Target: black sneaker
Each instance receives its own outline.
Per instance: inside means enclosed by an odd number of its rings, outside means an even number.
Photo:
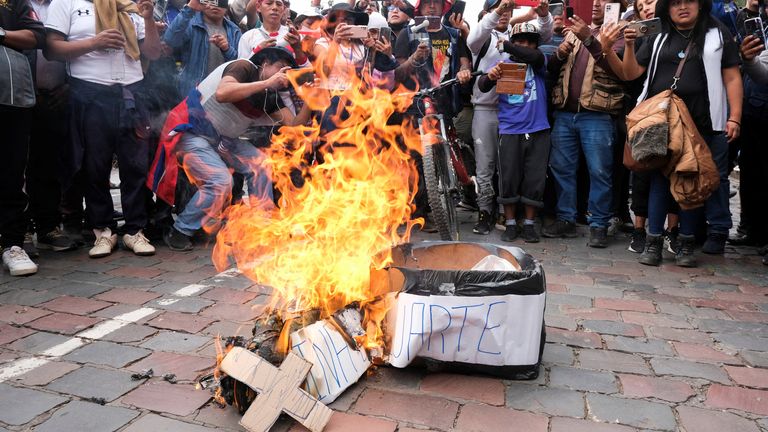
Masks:
[[[676,265],[683,267],[696,267],[698,263],[696,258],[694,255],[695,237],[693,236],[679,235],[679,247],[678,252],[675,258]]]
[[[628,250],[634,253],[642,253],[645,248],[646,238],[646,230],[643,228],[635,228],[631,234],[631,241]]]
[[[578,236],[578,234],[576,231],[576,227],[574,223],[558,219],[557,221],[542,230],[542,236],[549,238],[574,238]]]
[[[537,243],[541,240],[535,229],[535,226],[531,224],[524,224],[521,235],[523,240],[527,243]]]
[[[662,259],[663,239],[661,235],[647,235],[645,249],[638,261],[642,264],[652,266],[660,266]]]
[[[590,227],[590,236],[588,244],[589,247],[598,248],[607,248],[607,227]]]
[[[678,238],[679,234],[679,230],[676,226],[670,230],[665,230],[663,234],[664,242],[664,250],[673,256],[677,255],[680,247]]]
[[[511,242],[515,240],[518,236],[519,234],[519,230],[517,225],[506,225],[506,227],[504,233],[502,233],[501,238],[502,241]]]
[[[707,239],[702,247],[702,252],[706,254],[720,255],[724,253],[725,246],[727,239],[727,234],[719,233],[709,233]]]
[[[58,227],[57,226],[54,230],[42,236],[39,236],[37,243],[39,249],[57,251],[66,251],[73,250],[78,248],[78,243],[70,238],[67,234]]]
[[[193,247],[190,237],[182,233],[173,227],[170,227],[166,232],[163,237],[164,241],[169,248],[174,251],[191,251]]]
[[[476,234],[480,234],[485,235],[489,234],[491,229],[490,224],[491,218],[490,214],[486,211],[483,210],[479,212],[478,220],[477,224],[473,228],[473,232]]]

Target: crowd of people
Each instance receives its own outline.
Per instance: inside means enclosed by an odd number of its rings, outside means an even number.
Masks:
[[[35,274],[37,249],[68,251],[93,241],[88,254],[95,259],[113,254],[121,234],[123,247],[138,255],[153,255],[152,241],[163,240],[171,250],[191,250],[198,231],[216,232],[223,222],[226,207],[245,198],[251,206],[276,206],[270,175],[260,163],[278,128],[316,121],[322,129],[333,129],[345,110],[339,94],[360,80],[387,90],[426,88],[456,77],[460,85],[442,89],[434,104],[474,151],[476,193],[461,202],[479,212],[473,231],[484,236],[500,225],[504,242],[577,237],[576,224],[589,225],[589,247],[605,248],[616,232],[628,232],[628,250],[640,254],[639,263],[658,266],[669,251],[678,266],[696,266],[695,248],[709,254],[723,254],[726,243],[764,247],[768,242],[768,226],[759,221],[768,201],[768,151],[759,137],[768,116],[768,56],[763,35],[750,24],[768,20],[762,1],[748,0],[744,8],[714,0],[593,0],[590,18],[573,15],[572,8],[542,0],[534,7],[518,7],[513,0],[485,0],[477,24],[470,25],[451,0],[349,0],[323,9],[317,0],[307,9],[294,12],[285,0],[6,0],[0,4],[0,45],[9,61],[0,67],[0,123],[5,135],[1,149],[8,162],[1,173],[0,236],[3,263],[12,275]],[[684,101],[717,169],[720,185],[697,209],[679,206],[670,190],[669,170],[628,171],[622,162],[627,132],[624,118],[637,104],[670,88]],[[290,82],[291,69],[322,70],[321,78],[303,84],[315,92],[330,92],[330,104],[323,112],[311,111]],[[505,77],[506,62],[524,69],[522,92],[497,92],[497,82]],[[730,174],[739,165],[740,223],[732,238]],[[425,219],[422,229],[431,232],[430,211],[423,182],[419,180],[413,215]],[[389,121],[414,127],[424,111],[423,100],[415,99],[412,106]],[[648,36],[629,23],[659,18],[661,33]],[[609,2],[621,9],[620,21],[603,23]],[[119,188],[122,212],[115,212],[110,188]],[[119,186],[109,181],[115,162],[119,172]],[[421,155],[413,154],[414,165],[421,171]]]

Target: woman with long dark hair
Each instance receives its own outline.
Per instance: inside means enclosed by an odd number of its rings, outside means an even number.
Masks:
[[[685,102],[698,130],[707,143],[720,175],[720,186],[707,200],[704,209],[709,228],[708,237],[702,249],[704,253],[721,254],[729,231],[732,225],[729,207],[728,144],[740,135],[743,90],[739,67],[738,47],[726,27],[710,16],[713,0],[658,0],[655,16],[662,20],[663,32],[647,41],[635,52],[635,40],[639,37],[636,29],[627,28],[624,32],[626,47],[623,63],[624,78],[635,79],[648,72],[638,103],[670,88],[678,65],[683,58],[687,57],[679,80],[676,84],[675,93]],[[663,230],[670,195],[669,180],[658,170],[651,174],[649,205],[649,227],[645,250],[640,258],[642,264],[658,266],[662,262]],[[692,210],[680,212],[679,247],[675,263],[680,266],[692,267],[697,265],[694,255],[694,234],[699,212]]]

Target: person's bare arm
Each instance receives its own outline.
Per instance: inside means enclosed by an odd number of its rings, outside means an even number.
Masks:
[[[11,48],[22,50],[34,49],[37,45],[37,40],[34,33],[30,30],[24,29],[22,30],[6,30],[6,35],[2,44]]]
[[[625,45],[625,49],[622,61],[622,67],[623,75],[625,80],[634,80],[640,77],[646,70],[646,68],[638,64],[635,54],[635,41],[637,37],[637,30],[630,28],[624,30]]]
[[[154,5],[152,0],[139,0],[138,5],[140,13],[144,20],[145,28],[145,36],[143,40],[140,44],[140,51],[143,56],[150,60],[157,60],[162,54],[162,46],[159,34],[154,21]]]
[[[743,99],[743,84],[739,66],[733,66],[722,70],[722,77],[726,89],[728,104],[728,120],[726,124],[726,134],[730,143],[740,136],[741,128],[742,107]]]
[[[284,88],[290,84],[285,73],[291,67],[286,67],[271,77],[263,81],[241,83],[231,76],[224,76],[219,84],[215,93],[216,100],[221,103],[232,103],[241,101],[254,94],[262,92],[269,88],[277,90]]]
[[[91,38],[75,41],[68,41],[64,35],[55,31],[49,31],[47,35],[47,42],[44,51],[45,57],[50,60],[66,61],[70,61],[90,52],[105,49],[123,49],[125,45],[125,40],[121,32],[115,29],[108,29]]]

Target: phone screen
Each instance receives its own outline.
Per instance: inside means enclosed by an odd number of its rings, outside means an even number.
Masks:
[[[573,18],[574,14],[574,10],[573,7],[569,6],[567,7],[566,8],[566,17],[569,18]]]
[[[549,5],[549,10],[552,16],[562,16],[563,12],[563,3],[553,3]]]
[[[746,35],[752,35],[758,38],[765,44],[766,40],[762,19],[760,17],[752,18],[744,21],[744,26]]]

